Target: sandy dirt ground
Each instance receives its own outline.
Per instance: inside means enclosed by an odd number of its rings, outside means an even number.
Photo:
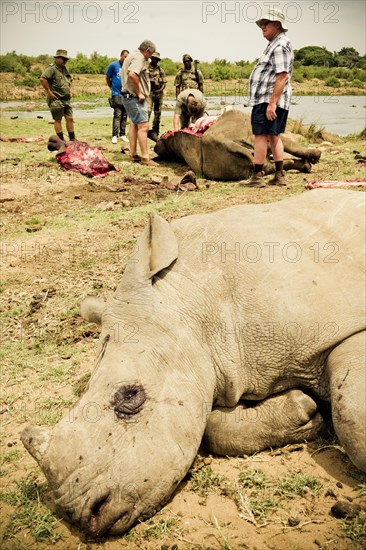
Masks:
[[[2,484],[0,545],[3,550],[44,549],[52,546],[55,550],[180,549],[277,549],[366,549],[365,498],[359,490],[366,478],[352,466],[334,437],[280,449],[270,449],[255,455],[232,458],[211,456],[202,448],[192,468],[165,507],[151,519],[138,525],[126,536],[94,542],[56,516],[45,517],[49,506],[52,510],[52,499],[42,474],[19,440],[22,429],[29,423],[52,425],[77,401],[78,387],[93,368],[98,338],[98,328],[82,320],[78,310],[81,299],[88,294],[109,295],[119,281],[134,241],[146,222],[147,213],[154,208],[168,219],[189,213],[208,211],[233,204],[268,201],[304,191],[304,184],[312,179],[333,179],[344,161],[355,167],[353,144],[324,146],[324,158],[313,174],[289,173],[288,188],[242,191],[234,183],[200,181],[200,190],[190,193],[169,191],[157,182],[162,174],[171,178],[183,175],[188,168],[177,164],[162,165],[158,169],[135,167],[111,145],[105,145],[106,155],[122,169],[102,180],[85,178],[79,174],[62,172],[54,162],[52,154],[44,153],[45,143],[4,145],[1,200],[2,258],[2,339],[3,349],[1,421]],[[355,518],[341,519],[335,517],[330,508],[339,500],[364,508]],[[285,491],[282,480],[291,475],[299,487]],[[24,485],[36,491],[37,497],[18,493]],[[49,535],[41,535],[53,523]],[[197,484],[202,476],[207,484]],[[361,171],[351,175],[361,177]]]

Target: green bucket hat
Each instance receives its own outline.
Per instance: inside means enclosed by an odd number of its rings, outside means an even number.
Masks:
[[[54,58],[59,57],[61,57],[67,60],[69,59],[67,50],[62,49],[58,49],[55,54]]]

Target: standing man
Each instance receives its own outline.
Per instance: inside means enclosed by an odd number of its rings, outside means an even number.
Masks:
[[[148,115],[150,120],[151,112],[154,111],[154,116],[152,130],[148,132],[148,137],[154,141],[158,141],[159,138],[161,114],[163,103],[164,92],[167,82],[164,70],[157,64],[161,60],[159,52],[154,52],[151,57],[149,69],[149,76],[151,88],[149,99]]]
[[[192,57],[188,54],[184,54],[182,58],[184,66],[184,68],[179,69],[178,73],[177,73],[175,78],[174,85],[176,88],[176,99],[180,92],[189,88],[192,89],[199,89],[203,94],[203,75],[201,71],[197,68],[198,61],[194,61],[194,68],[192,68]]]
[[[62,117],[65,118],[68,135],[71,141],[75,140],[73,113],[70,101],[72,94],[72,78],[66,67],[66,63],[69,58],[66,50],[58,49],[54,57],[55,61],[48,66],[40,77],[41,84],[47,94],[47,103],[50,109],[51,114],[54,121],[54,128],[58,137],[64,141],[64,137],[62,127]]]
[[[122,71],[122,102],[130,119],[129,141],[130,147],[131,161],[150,166],[158,166],[158,164],[151,160],[149,156],[147,141],[147,134],[149,129],[147,100],[150,94],[150,82],[148,72],[148,60],[156,50],[155,44],[149,40],[145,40],[140,45],[136,51],[129,53],[123,64]],[[137,143],[139,143],[141,154],[141,158],[137,153]]]
[[[294,57],[293,48],[286,36],[287,29],[284,16],[281,12],[271,10],[255,23],[261,28],[264,38],[270,42],[250,75],[248,92],[249,104],[253,106],[251,120],[254,137],[254,171],[250,179],[238,183],[241,185],[255,187],[265,187],[263,167],[265,162],[267,151],[267,143],[269,143],[275,163],[276,168],[275,177],[268,183],[276,185],[285,185],[285,173],[283,169],[284,147],[280,136],[285,130],[292,93],[290,82]]]
[[[196,89],[186,89],[179,94],[177,98],[173,121],[173,127],[174,131],[185,128],[187,128],[190,122],[195,122],[196,120],[204,115],[206,103],[202,93]]]
[[[129,53],[126,49],[121,51],[120,58],[109,65],[106,72],[106,82],[111,91],[110,105],[114,110],[112,126],[112,143],[116,144],[118,140],[118,134],[124,142],[128,142],[128,139],[125,135],[127,119],[127,114],[122,103],[122,85],[121,72],[124,61]]]

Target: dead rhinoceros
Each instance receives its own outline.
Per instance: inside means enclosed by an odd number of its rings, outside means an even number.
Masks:
[[[316,402],[331,402],[334,427],[352,462],[366,472],[364,264],[365,258],[365,223],[364,194],[355,191],[315,190],[273,204],[243,205],[208,214],[190,216],[168,223],[155,213],[137,242],[115,294],[106,303],[93,297],[83,304],[84,316],[93,321],[101,320],[102,330],[97,364],[86,392],[72,410],[52,429],[28,426],[21,435],[24,445],[40,465],[54,489],[55,503],[63,516],[94,536],[123,533],[137,521],[151,517],[167,501],[187,472],[204,437],[210,452],[226,455],[243,454],[313,438],[324,425]]]
[[[164,159],[179,159],[185,162],[194,172],[199,172],[207,178],[221,180],[240,180],[251,176],[254,164],[253,159],[254,150],[250,119],[249,115],[236,110],[232,110],[224,113],[203,135],[197,135],[183,131],[168,133],[167,137],[161,137],[154,148],[157,155]],[[322,152],[314,148],[306,148],[301,146],[292,139],[283,134],[282,139],[285,151],[293,156],[286,155],[284,166],[285,170],[293,169],[307,173],[311,172],[311,165],[319,161]],[[275,172],[275,165],[267,158],[264,168],[265,173],[269,174]]]

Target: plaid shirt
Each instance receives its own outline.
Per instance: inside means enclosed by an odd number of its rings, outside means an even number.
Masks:
[[[253,106],[263,103],[269,103],[273,90],[275,82],[276,74],[283,72],[288,72],[288,78],[283,92],[279,100],[277,105],[282,108],[289,110],[292,92],[290,82],[294,57],[293,49],[291,44],[284,33],[282,32],[270,42],[250,75],[248,89],[249,105]]]

